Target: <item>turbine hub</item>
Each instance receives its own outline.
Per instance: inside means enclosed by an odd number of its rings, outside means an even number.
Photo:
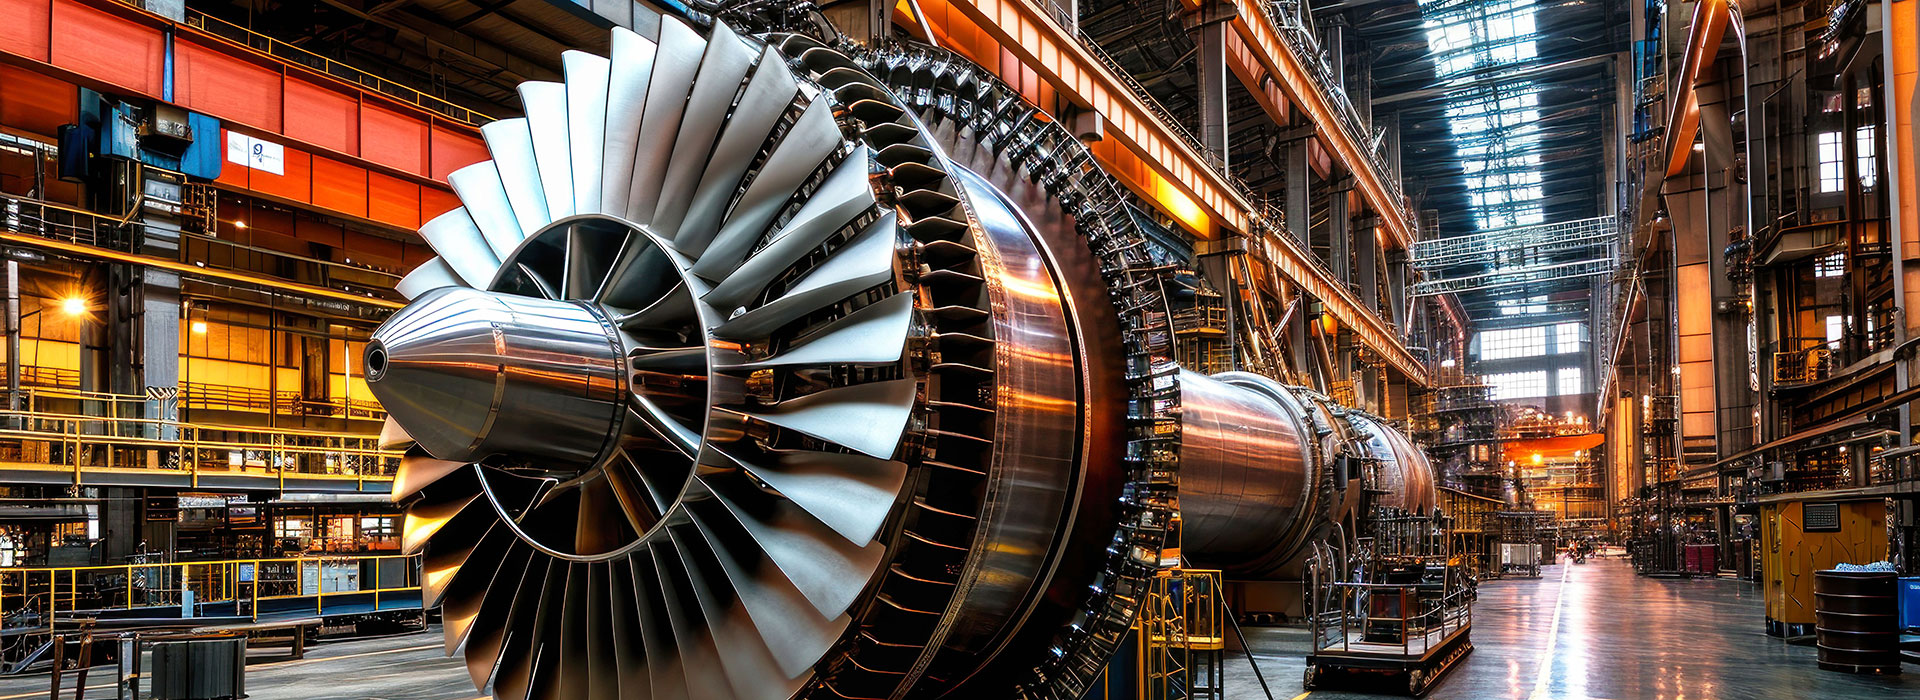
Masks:
[[[623,368],[625,352],[618,332],[603,312],[593,304],[551,300],[458,287],[444,287],[432,291],[400,311],[375,332],[365,351],[366,377],[373,393],[429,454],[444,461],[479,462],[495,456],[538,457],[545,465],[581,469],[591,466],[606,452],[626,413],[627,375]]]

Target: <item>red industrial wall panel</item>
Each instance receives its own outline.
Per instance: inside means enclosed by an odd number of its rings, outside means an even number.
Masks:
[[[421,193],[423,188],[415,183],[375,172],[369,172],[368,218],[406,229],[417,229],[421,223]]]
[[[432,167],[431,178],[444,182],[450,173],[461,168],[487,159],[489,155],[481,138],[472,132],[455,130],[435,124],[432,128]]]
[[[421,191],[420,204],[420,223],[423,224],[462,205],[455,194],[448,190],[436,187],[422,187]]]
[[[359,263],[367,263],[392,268],[404,267],[405,247],[401,242],[384,238],[346,230],[344,237],[343,256]]]
[[[78,98],[76,86],[59,79],[11,66],[0,65],[0,125],[32,132],[51,139],[57,135],[59,125],[75,122]]]
[[[278,133],[282,128],[281,75],[279,71],[216,49],[182,39],[175,42],[175,102],[187,108],[227,120]]]
[[[428,124],[422,119],[370,104],[363,104],[361,112],[361,157],[372,162],[424,177],[430,176],[427,159],[429,144]]]
[[[341,93],[290,75],[284,81],[285,117],[284,133],[291,138],[350,155],[359,155],[359,137],[358,100],[355,96]]]
[[[342,226],[302,217],[295,220],[295,234],[297,238],[307,242],[320,244],[337,249],[344,246],[344,230]],[[309,251],[306,255],[312,255]]]
[[[287,147],[284,151],[283,174],[276,174],[270,171],[255,168],[249,176],[252,191],[302,203],[310,203],[312,195],[311,157],[308,153]],[[230,163],[225,167],[247,167]]]
[[[53,31],[50,49],[50,62],[57,66],[151,97],[160,97],[162,90],[164,59],[164,37],[158,29],[94,8],[73,0],[55,0],[53,7]]]
[[[49,61],[51,8],[50,0],[0,0],[0,51],[16,54],[40,61]]]
[[[317,206],[363,218],[368,217],[368,170],[321,156],[315,155],[312,159],[312,203]]]

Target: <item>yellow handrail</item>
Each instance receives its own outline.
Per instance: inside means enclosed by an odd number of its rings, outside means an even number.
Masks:
[[[136,587],[144,590],[152,607],[184,604],[183,591],[214,592],[211,596],[196,595],[196,603],[240,603],[243,588],[252,594],[245,599],[249,618],[258,619],[260,601],[313,597],[316,615],[325,613],[326,597],[372,594],[376,611],[382,595],[418,590],[420,556],[416,554],[233,559],[209,561],[51,567],[0,567],[0,620],[13,627],[12,617],[31,608],[42,613],[43,624],[51,629],[61,614],[106,609],[108,603],[80,608],[80,581],[84,576],[92,581],[109,580],[117,574],[125,586],[123,609],[134,609]],[[371,562],[374,571],[372,587],[328,591],[324,578],[315,582],[312,593],[306,593],[306,572],[311,567],[317,576],[329,565],[364,567]],[[294,570],[295,593],[261,595],[264,565],[286,565]],[[409,563],[400,585],[385,585],[382,576],[382,562],[402,560]],[[44,610],[35,605],[34,580],[43,575],[47,578]],[[8,594],[8,579],[19,579],[19,594]],[[62,577],[68,579],[63,598],[59,584]],[[251,576],[242,581],[245,566],[251,566]],[[136,586],[137,579],[148,583]]]

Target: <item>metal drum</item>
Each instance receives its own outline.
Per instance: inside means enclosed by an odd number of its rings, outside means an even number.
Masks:
[[[1815,573],[1814,586],[1818,664],[1823,669],[1856,673],[1898,674],[1901,670],[1896,599],[1896,578],[1893,572],[1866,572],[1823,570]]]

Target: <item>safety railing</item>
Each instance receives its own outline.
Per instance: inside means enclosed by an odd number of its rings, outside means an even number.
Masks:
[[[390,301],[401,299],[392,287],[402,275],[389,270],[317,259],[254,247],[226,239],[186,234],[175,262],[259,276],[258,284],[269,288],[278,282],[316,285]],[[142,225],[130,216],[118,218],[50,202],[0,193],[0,232],[33,236],[70,244],[89,246],[126,253],[133,250],[132,242],[144,234]],[[295,277],[279,274],[277,270],[305,268],[307,274]]]
[[[327,57],[193,9],[188,9],[186,25],[286,63],[297,65],[334,78],[354,84],[395,100],[461,123],[476,126],[493,121],[493,117]]]
[[[1157,573],[1149,582],[1147,594],[1136,624],[1140,642],[1137,687],[1140,700],[1179,700],[1222,697],[1224,652],[1226,636],[1221,572],[1217,570],[1175,569]]]
[[[1331,604],[1311,621],[1315,650],[1323,652],[1331,651],[1352,652],[1356,644],[1367,645],[1361,648],[1399,647],[1401,654],[1410,656],[1424,653],[1440,645],[1455,632],[1470,627],[1472,614],[1468,587],[1449,585],[1449,591],[1437,596],[1431,594],[1440,585],[1333,582]]]
[[[51,202],[0,194],[0,230],[42,237],[63,242],[115,249],[126,249],[128,240],[127,219],[117,219]]]
[[[318,399],[303,397],[298,391],[276,391],[262,388],[190,382],[181,382],[175,408],[245,412],[271,412],[283,415],[383,420],[387,414],[376,400],[333,397]],[[146,396],[78,390],[80,374],[73,370],[28,365],[22,367],[21,410],[119,418],[151,417],[145,411],[149,401]]]
[[[0,629],[47,629],[89,618],[130,615],[125,611],[173,607],[185,616],[259,619],[262,614],[368,612],[397,608],[419,608],[420,560],[419,555],[367,555],[344,557],[235,559],[199,562],[143,563],[66,567],[0,567]]]
[[[11,468],[55,468],[72,470],[77,484],[86,469],[141,469],[181,473],[195,478],[207,474],[245,474],[284,478],[290,476],[357,478],[392,476],[400,460],[401,452],[379,449],[377,436],[319,431],[197,424],[166,420],[29,411],[0,411],[0,462]]]

